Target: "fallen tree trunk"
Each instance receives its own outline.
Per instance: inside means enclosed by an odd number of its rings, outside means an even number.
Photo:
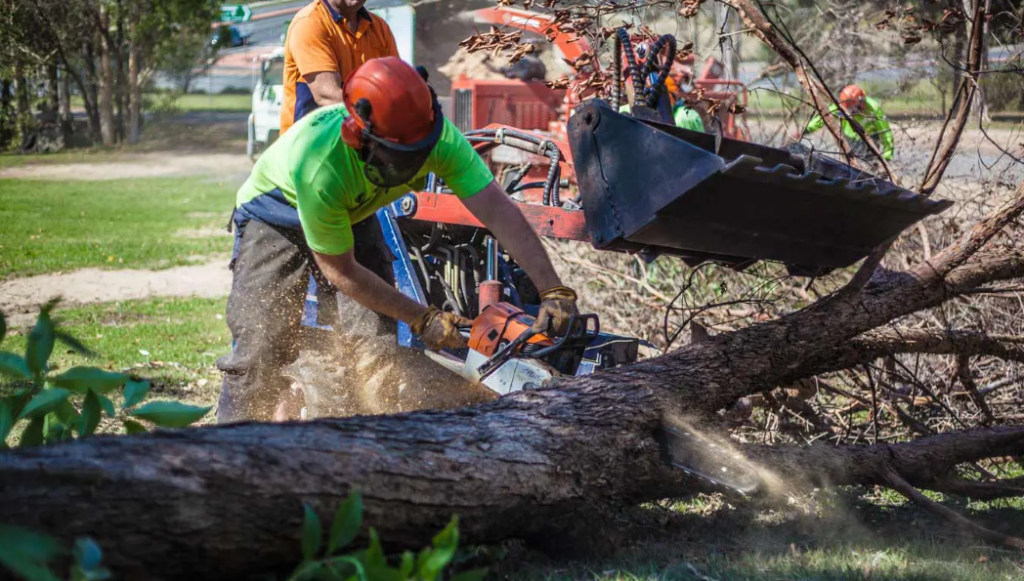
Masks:
[[[120,579],[200,579],[215,571],[220,578],[236,578],[292,565],[299,560],[301,504],[308,503],[327,519],[352,488],[364,495],[368,524],[375,526],[390,547],[423,545],[456,513],[460,515],[463,536],[472,543],[572,533],[596,507],[661,498],[695,490],[698,483],[666,463],[655,435],[666,403],[655,390],[641,386],[609,385],[598,376],[579,382],[572,388],[522,394],[470,409],[287,424],[243,424],[130,437],[101,437],[66,445],[16,451],[0,458],[0,487],[4,492],[0,520],[71,538],[89,534],[106,549],[107,561]],[[896,446],[783,448],[751,447],[743,451],[772,475],[771,481],[784,488],[802,483],[831,485],[881,482],[887,466],[918,486],[937,481],[943,469],[978,456],[1024,454],[1024,427],[983,430],[962,437],[949,434]]]

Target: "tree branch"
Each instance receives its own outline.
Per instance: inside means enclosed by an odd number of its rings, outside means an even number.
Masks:
[[[930,499],[908,483],[894,470],[886,465],[883,475],[888,485],[918,506],[963,528],[982,539],[1014,548],[1024,551],[1024,540],[1017,537],[1005,535],[979,525],[948,508]]]

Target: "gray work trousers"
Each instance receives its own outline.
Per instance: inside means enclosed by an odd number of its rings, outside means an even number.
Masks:
[[[331,287],[320,272],[301,232],[250,220],[239,233],[237,252],[232,262],[233,279],[227,307],[227,322],[232,335],[232,351],[216,363],[224,374],[217,415],[219,422],[249,420],[268,421],[272,419],[279,395],[292,384],[282,371],[296,360],[302,347],[304,335],[329,331],[303,330],[301,321],[310,275],[318,281],[319,323],[331,325],[338,336],[352,337],[351,343],[369,339],[395,345],[396,322],[362,306]],[[379,222],[373,217],[353,226],[356,261],[386,281],[393,281],[391,264],[393,257],[384,242]]]

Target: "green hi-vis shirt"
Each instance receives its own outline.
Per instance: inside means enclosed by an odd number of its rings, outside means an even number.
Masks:
[[[870,97],[865,98],[865,112],[850,116],[864,129],[864,133],[881,144],[881,152],[884,159],[888,161],[892,159],[894,151],[894,139],[892,130],[878,101]],[[841,118],[841,128],[845,137],[851,140],[859,141],[860,137],[846,119]],[[824,121],[820,115],[815,115],[806,127],[806,132],[809,133],[817,131],[824,127]],[[836,115],[838,111],[838,106],[834,104],[829,108],[829,115]]]
[[[379,209],[411,191],[424,188],[428,172],[436,173],[461,200],[477,194],[493,181],[492,173],[458,129],[447,119],[440,138],[423,167],[409,183],[391,188],[376,187],[367,180],[356,151],[344,144],[341,138],[341,125],[348,114],[343,103],[322,108],[302,118],[261,155],[248,179],[238,191],[236,205],[240,207],[260,196],[278,189],[289,204],[296,208],[308,245],[316,252],[329,255],[340,255],[354,248],[351,226],[371,216]]]

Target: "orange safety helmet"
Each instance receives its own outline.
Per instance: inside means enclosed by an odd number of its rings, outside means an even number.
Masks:
[[[854,109],[858,110],[863,108],[866,98],[866,94],[859,86],[851,84],[843,88],[839,95],[840,105],[846,110]]]
[[[343,84],[343,101],[349,114],[342,126],[342,139],[345,144],[359,152],[367,178],[376,186],[392,187],[411,181],[420,170],[439,139],[444,125],[444,117],[435,94],[426,81],[426,71],[421,66],[418,70],[396,57],[370,59],[350,74]]]

